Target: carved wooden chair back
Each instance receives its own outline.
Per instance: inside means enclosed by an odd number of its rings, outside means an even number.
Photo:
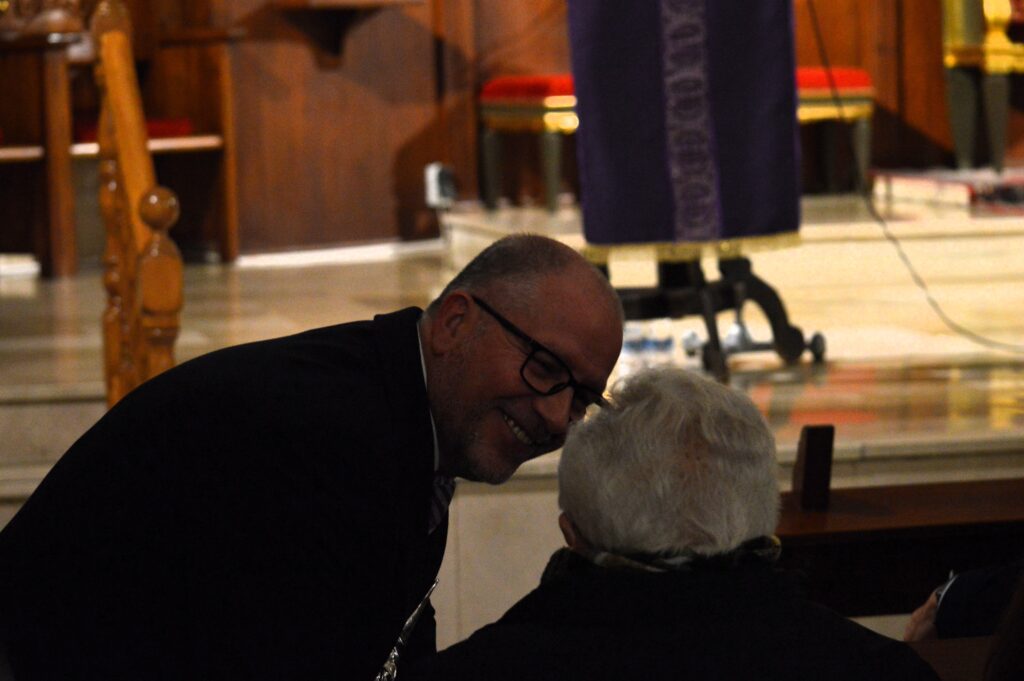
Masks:
[[[106,232],[104,284],[108,297],[103,319],[105,373],[108,405],[112,406],[134,387],[174,365],[173,346],[179,331],[179,317],[183,299],[183,271],[180,253],[167,232],[180,215],[177,198],[171,191],[156,184],[153,162],[148,150],[145,122],[130,40],[131,30],[122,0],[101,0],[94,13],[91,28],[97,51],[95,74],[102,101],[98,137],[100,152],[100,205]]]

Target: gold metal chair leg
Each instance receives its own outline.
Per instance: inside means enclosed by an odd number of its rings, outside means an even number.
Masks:
[[[1009,74],[986,74],[983,79],[983,90],[986,120],[988,135],[988,145],[991,164],[997,172],[1002,172],[1004,167],[1007,141],[1007,128],[1009,120]]]
[[[956,67],[946,69],[945,75],[947,103],[953,140],[954,152],[957,168],[966,169],[973,167],[974,152],[977,127],[977,110],[979,98],[977,78],[977,72],[972,69]]]

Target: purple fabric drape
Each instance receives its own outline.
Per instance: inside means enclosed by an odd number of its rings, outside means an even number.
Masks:
[[[699,242],[779,234],[799,229],[799,171],[791,0],[569,0],[569,21],[572,63],[580,124],[577,136],[585,236],[590,243]]]

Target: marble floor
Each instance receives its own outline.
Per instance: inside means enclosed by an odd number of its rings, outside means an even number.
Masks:
[[[949,328],[930,306],[893,247],[856,196],[806,198],[800,246],[751,254],[755,271],[779,291],[792,321],[809,334],[819,330],[827,339],[826,363],[786,367],[770,351],[731,357],[732,382],[751,394],[777,433],[782,465],[792,462],[801,425],[822,422],[836,423],[837,474],[841,484],[868,484],[879,481],[1014,476],[1024,473],[1024,224],[1021,216],[973,215],[965,209],[906,205],[883,207],[889,228],[945,313],[963,328],[1007,347],[986,346]],[[531,229],[582,245],[578,211],[568,206],[552,217],[536,209],[507,209],[488,216],[470,205],[449,213],[443,239],[409,245],[388,244],[306,253],[243,257],[236,266],[191,265],[186,268],[186,304],[177,351],[180,361],[231,344],[291,333],[310,327],[363,318],[379,311],[426,303],[458,264],[495,237],[510,230]],[[88,269],[74,278],[50,282],[19,272],[19,258],[0,255],[0,497],[5,480],[34,480],[102,411],[101,341],[98,321],[104,303],[99,269]],[[56,410],[34,418],[41,431],[62,433],[55,444],[40,444],[25,434],[33,422],[17,412],[39,404]],[[705,333],[698,318],[662,322],[660,329],[678,341],[687,332]],[[754,338],[768,340],[768,325],[750,304],[744,317]],[[523,475],[549,474],[556,459],[549,455],[525,468]],[[677,341],[672,360],[697,368],[699,361],[686,355]],[[733,316],[724,312],[719,318],[721,333],[727,332]],[[715,274],[714,262],[707,261],[704,272]]]

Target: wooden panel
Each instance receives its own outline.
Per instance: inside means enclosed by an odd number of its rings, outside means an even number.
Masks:
[[[0,122],[5,145],[25,148],[30,145],[41,152],[43,143],[42,120],[41,59],[38,54],[27,52],[0,52]],[[31,253],[34,249],[33,235],[43,228],[45,220],[45,206],[42,188],[45,184],[44,164],[37,162],[0,163],[0,253]],[[9,156],[19,155],[12,152]]]
[[[42,144],[42,119],[41,106],[42,100],[40,54],[32,52],[0,52],[0,90],[3,94],[0,110],[0,126],[3,130],[5,144]]]
[[[208,5],[212,19],[223,13],[224,25],[243,28],[248,38],[235,45],[232,94],[236,115],[240,237],[242,250],[249,252],[396,238],[415,238],[436,235],[436,218],[423,201],[423,167],[434,160],[453,164],[463,196],[476,196],[477,132],[475,97],[481,81],[493,73],[567,71],[569,66],[565,0],[532,0],[514,3],[473,0],[429,0],[421,5],[365,11],[287,9],[261,0],[217,0]],[[526,142],[525,154],[533,155],[535,142]],[[536,163],[516,164],[533,169]]]
[[[194,123],[196,134],[221,133],[219,106],[222,100],[217,77],[218,68],[217,63],[220,44],[203,45],[176,44],[163,47],[148,64],[143,87],[144,106],[148,117],[165,118],[187,117]]]
[[[492,0],[478,0],[476,11],[477,48],[480,77],[485,80],[498,75],[526,73],[535,74],[568,72],[570,68],[566,0],[525,0],[517,2],[499,2]]]
[[[45,198],[42,192],[45,185],[45,175],[43,163],[0,163],[0,253],[32,253],[34,248],[34,235],[45,226]]]
[[[874,11],[869,16],[866,26],[868,44],[863,65],[872,74],[876,90],[876,109],[873,127],[872,165],[883,166],[900,157],[899,149],[902,139],[901,121],[903,74],[901,70],[901,2],[876,2],[870,3]]]
[[[306,31],[301,17],[281,12],[257,0],[234,0],[232,22],[248,29],[248,39],[236,47],[234,77],[241,235],[242,250],[251,251],[436,234],[433,214],[424,207],[422,174],[425,163],[440,158],[441,142],[433,128],[437,114],[431,6],[385,10],[355,15],[317,10],[318,22],[351,21],[339,55],[322,48]]]
[[[441,161],[450,164],[461,183],[460,188],[464,195],[472,196],[476,194],[475,180],[477,173],[478,124],[476,98],[479,87],[478,55],[476,45],[476,20],[474,0],[447,0],[434,2],[432,10],[435,46],[438,62],[438,123],[444,139]]]
[[[834,65],[860,65],[864,64],[869,45],[866,33],[870,22],[873,3],[854,0],[816,0],[813,5],[806,0],[795,0],[794,13],[796,29],[796,58],[799,65],[818,65],[822,63],[820,52],[814,36],[812,17],[817,16],[828,60]]]
[[[944,71],[942,64],[942,16],[940,0],[902,0],[903,15],[901,20],[902,54],[901,60],[902,98],[901,117],[910,133],[899,150],[901,157],[915,159],[915,166],[952,165],[951,155],[952,141],[945,98]]]
[[[358,8],[362,9],[383,7],[399,5],[418,4],[424,0],[274,0],[274,4],[279,7],[294,8],[337,9],[345,9]]]
[[[133,37],[133,50],[137,59],[148,59],[155,53],[158,43],[158,37],[162,19],[173,16],[177,8],[181,4],[181,0],[121,0],[129,11],[131,17]],[[81,14],[86,20],[91,16],[99,0],[82,0],[79,5]]]

